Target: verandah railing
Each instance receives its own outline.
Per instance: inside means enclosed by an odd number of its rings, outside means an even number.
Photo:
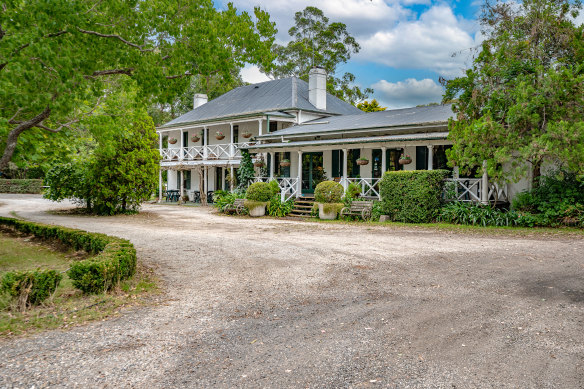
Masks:
[[[293,198],[297,197],[298,189],[298,178],[282,177],[276,177],[272,178],[278,182],[280,189],[281,201],[287,201]],[[267,177],[255,177],[253,182],[269,182],[271,178]]]
[[[204,146],[200,145],[180,148],[170,148],[160,149],[160,153],[164,161],[200,160],[215,159],[241,159],[241,148],[251,147],[255,142],[239,142],[241,143],[227,144],[213,144]]]

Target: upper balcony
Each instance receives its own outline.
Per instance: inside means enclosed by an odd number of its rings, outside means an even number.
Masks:
[[[255,145],[257,143],[255,142],[248,142],[221,144],[213,144],[204,146],[200,145],[180,148],[181,147],[159,149],[163,161],[167,162],[180,161],[195,161],[218,160],[237,160],[241,158],[241,148]]]

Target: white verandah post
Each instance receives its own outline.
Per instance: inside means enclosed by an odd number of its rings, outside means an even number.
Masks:
[[[346,191],[348,187],[348,172],[347,174],[348,168],[348,162],[347,164],[348,158],[348,151],[347,149],[343,149],[343,168],[342,179],[344,190]]]
[[[163,191],[162,187],[163,183],[162,174],[162,169],[159,168],[159,190],[158,203],[160,203],[163,195]]]
[[[230,191],[233,192],[234,188],[233,184],[234,176],[234,168],[232,164],[230,167]]]
[[[203,145],[204,143],[203,152],[203,159],[206,160],[208,156],[208,128],[206,127],[204,127],[203,132]]]
[[[270,181],[274,179],[275,163],[275,152],[271,152],[269,153],[270,157],[270,164],[269,179]]]
[[[184,158],[185,153],[184,150],[185,145],[184,144],[184,130],[181,129],[180,134],[180,145],[179,160],[183,160]],[[182,192],[181,195],[182,197]]]
[[[434,146],[432,145],[428,145],[428,170],[433,170],[433,150]]]
[[[230,158],[233,158],[235,154],[234,139],[234,128],[233,123],[230,123]]]
[[[302,151],[298,151],[298,164],[297,175],[298,179],[297,186],[297,190],[296,197],[300,197],[302,192]]]
[[[203,193],[206,195],[208,191],[208,181],[207,183],[208,177],[208,170],[207,166],[204,166],[204,172],[203,189]]]
[[[226,171],[226,167],[222,167],[222,174],[221,189],[224,190],[225,190],[225,185]]]
[[[387,169],[386,168],[387,164],[386,157],[386,152],[387,148],[386,147],[382,147],[381,150],[382,152],[381,175],[383,178],[383,175]]]
[[[179,203],[182,202],[182,199],[184,195],[184,178],[183,176],[184,172],[182,169],[180,172],[180,192]]]

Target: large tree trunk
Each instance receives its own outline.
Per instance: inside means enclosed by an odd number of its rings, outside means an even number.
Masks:
[[[533,164],[532,175],[532,188],[536,188],[539,187],[541,175],[541,165],[542,165],[541,161],[539,161]]]
[[[8,165],[12,158],[17,145],[18,137],[24,132],[40,124],[49,117],[51,111],[49,107],[48,107],[38,115],[28,121],[20,122],[10,121],[14,124],[17,123],[17,125],[14,129],[9,132],[3,154],[0,160],[0,173],[7,169]]]

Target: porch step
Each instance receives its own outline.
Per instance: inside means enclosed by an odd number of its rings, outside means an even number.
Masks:
[[[289,216],[296,217],[304,218],[311,217],[311,213],[314,203],[314,196],[307,197],[309,196],[302,196],[304,197],[297,198],[294,203],[294,207]]]

